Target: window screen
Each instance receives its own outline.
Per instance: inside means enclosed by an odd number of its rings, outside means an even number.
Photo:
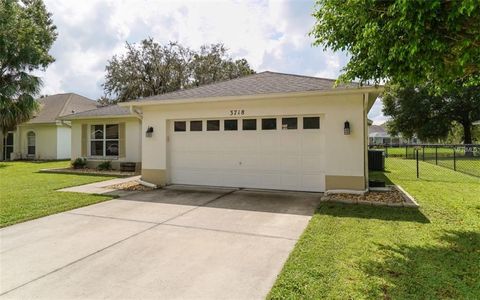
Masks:
[[[190,131],[202,131],[202,121],[190,121]]]
[[[242,123],[242,129],[245,130],[256,130],[257,128],[257,120],[255,119],[244,119]]]
[[[319,129],[320,127],[320,118],[318,117],[304,117],[303,120],[303,129]]]
[[[175,121],[174,124],[174,131],[178,132],[182,132],[186,131],[186,121]]]
[[[275,130],[276,128],[276,118],[269,118],[265,119],[262,119],[262,130]]]
[[[238,120],[225,120],[224,123],[224,130],[227,131],[233,131],[238,130]]]
[[[297,118],[295,117],[291,117],[287,118],[282,118],[282,129],[297,129]]]
[[[220,121],[218,120],[207,120],[207,131],[219,131],[220,129]]]

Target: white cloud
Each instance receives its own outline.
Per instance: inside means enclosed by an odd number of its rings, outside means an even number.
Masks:
[[[332,78],[336,78],[347,61],[346,55],[342,53],[324,52],[321,47],[311,47],[313,40],[308,34],[314,24],[314,20],[312,16],[314,0],[293,0],[289,1],[267,0],[227,0],[223,1],[203,0],[171,1],[136,0],[99,0],[79,1],[45,0],[47,8],[53,15],[54,22],[58,28],[59,35],[51,52],[57,60],[42,74],[44,83],[43,94],[52,94],[62,92],[75,92],[95,99],[103,94],[101,86],[104,80],[104,70],[108,60],[115,54],[123,53],[125,40],[131,43],[140,42],[143,38],[151,37],[160,42],[176,41],[197,49],[200,45],[220,42],[224,43],[234,57],[245,57],[256,71],[267,70]]]
[[[372,120],[374,125],[379,125],[384,123],[390,119],[382,113],[383,105],[381,99],[377,99],[373,106],[372,107],[368,115],[368,118]]]

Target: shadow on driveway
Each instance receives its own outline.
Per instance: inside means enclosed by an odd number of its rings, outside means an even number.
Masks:
[[[294,192],[284,191],[269,191],[242,189],[216,188],[172,186],[162,189],[137,193],[120,198],[119,200],[148,202],[179,205],[196,206],[201,206],[215,208],[274,213],[312,216],[320,202],[321,193]],[[213,195],[217,194],[222,195],[212,201],[204,201],[209,194]]]

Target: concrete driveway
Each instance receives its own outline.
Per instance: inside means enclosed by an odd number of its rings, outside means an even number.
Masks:
[[[269,291],[295,243],[304,229],[319,202],[320,193],[270,192],[247,190],[200,188],[173,186],[166,189],[135,193],[124,197],[0,229],[0,298],[97,299],[157,298],[208,299],[263,299]]]

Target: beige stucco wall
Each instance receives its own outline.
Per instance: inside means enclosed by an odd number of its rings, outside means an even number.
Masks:
[[[169,104],[141,107],[143,114],[142,132],[145,132],[148,126],[152,126],[154,130],[153,136],[149,138],[142,137],[142,167],[148,169],[149,177],[154,174],[154,170],[159,170],[159,174],[166,174],[165,179],[160,178],[154,183],[169,183],[168,175],[167,126],[167,121],[175,119],[208,118],[230,118],[230,110],[237,109],[244,110],[245,114],[240,117],[262,117],[267,116],[310,115],[314,114],[321,115],[321,128],[326,132],[326,159],[325,172],[326,176],[346,176],[365,177],[365,136],[366,128],[364,94],[359,92],[354,94],[305,96],[292,98],[264,99],[200,103],[176,104]],[[347,119],[350,123],[351,129],[351,135],[344,135],[343,131],[344,123]],[[358,179],[355,179],[353,185],[358,189]]]
[[[72,127],[71,152],[71,159],[73,160],[82,156],[82,143],[81,130],[82,124],[87,124],[88,126],[98,124],[114,124],[125,123],[125,157],[119,158],[104,157],[104,158],[86,156],[90,167],[94,167],[103,161],[108,160],[112,161],[112,166],[116,169],[118,168],[120,162],[134,162],[141,163],[141,138],[142,134],[141,129],[141,121],[135,117],[127,117],[125,118],[98,119],[80,120],[72,120]],[[90,153],[90,142],[88,142],[87,153]]]
[[[57,154],[57,124],[23,124],[17,127],[17,133],[14,138],[15,140],[14,144],[16,146],[14,151],[16,159],[25,159],[29,158],[27,149],[28,145],[27,142],[27,134],[31,131],[35,133],[35,145],[36,147],[34,159],[43,160],[53,160],[58,159]]]

